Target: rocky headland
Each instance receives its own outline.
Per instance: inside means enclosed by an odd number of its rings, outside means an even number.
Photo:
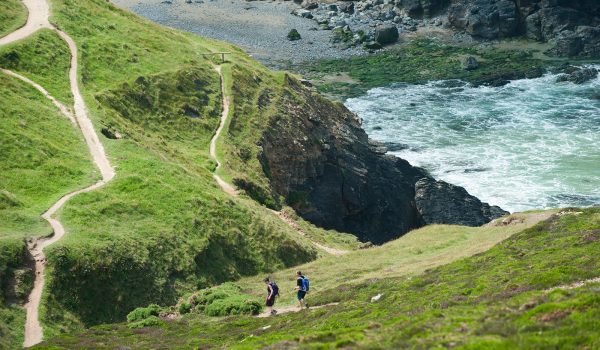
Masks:
[[[288,111],[275,119],[263,135],[261,157],[264,171],[270,175],[272,187],[277,193],[286,197],[288,203],[303,217],[319,226],[355,234],[363,241],[382,243],[398,237],[411,229],[428,224],[458,224],[476,227],[508,213],[500,208],[483,203],[463,188],[433,179],[425,170],[410,165],[407,161],[388,154],[386,146],[370,140],[362,127],[358,117],[341,104],[331,102],[305,87],[293,78],[288,78],[286,84],[301,100],[289,98],[284,100],[282,110]]]

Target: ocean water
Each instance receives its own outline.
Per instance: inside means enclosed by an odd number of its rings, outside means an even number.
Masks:
[[[371,138],[388,144],[391,153],[407,160],[412,164],[427,169],[435,177],[466,188],[470,193],[485,201],[511,211],[600,204],[600,77],[579,86],[570,82],[556,83],[556,75],[549,74],[540,78],[513,81],[504,87],[473,87],[461,81],[437,81],[422,85],[399,84],[389,87],[370,90],[366,95],[346,101],[346,106],[361,117],[365,129]]]

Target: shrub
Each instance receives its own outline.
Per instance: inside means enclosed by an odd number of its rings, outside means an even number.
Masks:
[[[287,35],[288,40],[292,41],[299,40],[301,39],[301,35],[299,33],[296,29],[291,29]]]
[[[135,322],[128,324],[128,328],[134,329],[146,327],[157,326],[161,325],[163,322],[156,316],[153,315],[140,321]]]
[[[210,304],[205,307],[204,312],[207,316],[222,316],[246,314],[253,315],[259,314],[263,306],[257,301],[249,298],[252,297],[245,295],[236,295],[223,299],[219,299]]]
[[[183,315],[188,313],[191,311],[192,305],[186,302],[184,302],[180,304],[178,308],[179,313]]]
[[[142,321],[149,318],[153,316],[158,316],[161,309],[157,304],[152,304],[147,307],[140,307],[135,309],[127,315],[127,322],[129,323],[133,322]]]
[[[203,290],[191,298],[191,304],[196,305],[195,311],[203,313],[208,316],[223,316],[245,314],[255,315],[261,312],[262,304],[253,296],[242,293],[240,287],[232,283],[225,283],[219,286]]]

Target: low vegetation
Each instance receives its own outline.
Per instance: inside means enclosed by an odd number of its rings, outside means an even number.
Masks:
[[[539,76],[546,68],[558,63],[537,59],[531,51],[500,49],[489,47],[463,47],[446,45],[434,40],[419,40],[372,55],[332,60],[325,60],[301,65],[292,69],[300,71],[316,82],[319,91],[340,97],[353,97],[363,94],[369,89],[401,82],[408,83],[422,83],[433,80],[452,79],[461,79],[476,84],[500,84],[508,80]],[[479,63],[479,68],[472,70],[462,69],[460,59],[466,56],[474,56]],[[351,79],[342,79],[344,73]]]
[[[193,315],[145,329],[143,333],[132,333],[125,325],[109,325],[95,328],[82,334],[63,336],[41,345],[40,349],[102,347],[109,338],[112,346],[128,345],[131,349],[166,346],[170,348],[215,347],[250,349],[266,347],[285,348],[417,348],[503,349],[514,348],[544,349],[551,348],[594,348],[599,346],[597,335],[600,299],[598,295],[600,283],[570,284],[598,277],[600,263],[595,257],[600,251],[600,208],[566,210],[533,227],[513,235],[486,252],[408,276],[394,277],[383,275],[366,279],[359,271],[355,278],[339,284],[331,283],[326,290],[311,292],[309,300],[313,306],[338,301],[339,305],[267,318],[233,317],[217,320]]]
[[[70,53],[67,44],[54,31],[47,29],[42,29],[31,36],[21,41],[0,48],[0,67],[11,70],[25,76],[44,87],[52,96],[66,105],[73,105],[73,99],[70,88],[68,75],[70,67]]]
[[[0,13],[0,38],[12,32],[22,26],[25,25],[27,17],[27,10],[21,1],[17,0],[4,0],[2,3],[2,10]]]

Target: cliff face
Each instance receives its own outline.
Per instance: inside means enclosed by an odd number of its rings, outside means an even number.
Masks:
[[[347,2],[338,2],[337,5],[325,0],[303,0],[302,5],[305,9],[295,14],[305,17],[313,18],[320,24],[331,28],[348,26],[353,31],[361,30],[371,39],[383,45],[387,43],[376,39],[381,30],[373,28],[385,28],[385,32],[395,32],[396,27],[400,33],[415,31],[420,27],[441,27],[468,34],[477,39],[493,40],[511,37],[524,36],[534,40],[551,43],[552,47],[547,53],[552,55],[588,58],[600,58],[600,1],[594,0],[355,0],[349,6]],[[319,7],[315,2],[323,3]]]
[[[293,79],[287,78],[288,91],[283,98],[279,112],[263,136],[261,161],[266,174],[270,177],[272,186],[301,216],[319,226],[355,234],[362,240],[382,243],[398,237],[413,228],[432,223],[480,225],[507,213],[497,207],[491,207],[468,194],[464,189],[441,182],[436,182],[425,170],[412,166],[404,160],[385,154],[386,148],[370,141],[356,116],[340,104],[333,103],[312,92]]]
[[[596,0],[454,0],[450,2],[443,0],[432,1],[425,0],[426,5],[431,2],[438,3],[441,7],[444,3],[448,6],[445,15],[450,26],[464,31],[474,36],[485,39],[494,39],[518,36],[524,36],[538,41],[551,42],[555,46],[547,53],[562,56],[575,56],[593,58],[600,57],[600,3]]]

